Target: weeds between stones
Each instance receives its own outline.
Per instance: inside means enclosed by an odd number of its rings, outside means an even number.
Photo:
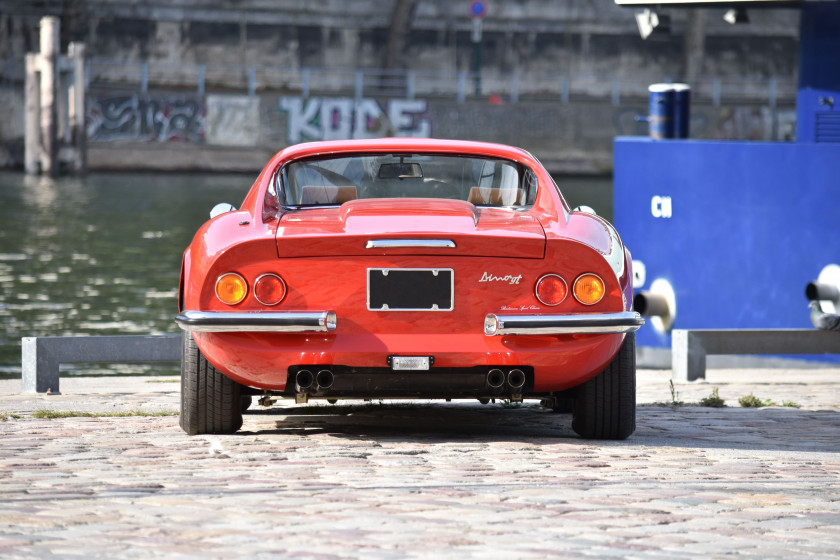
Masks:
[[[671,402],[656,402],[652,404],[655,406],[662,406],[674,409],[683,406],[694,406],[718,408],[727,407],[724,399],[719,396],[719,387],[714,387],[710,395],[701,399],[695,403],[687,403],[681,400],[679,392],[676,389],[672,380],[669,380],[669,385],[671,396]],[[758,408],[776,406],[791,408],[801,408],[801,404],[788,400],[784,400],[780,405],[771,399],[761,400],[752,393],[748,395],[739,398],[738,402],[741,407],[752,408]]]
[[[765,400],[763,401],[757,397],[752,393],[749,394],[738,399],[740,406],[750,408],[758,408],[762,407],[775,406],[776,403],[770,399]]]
[[[98,418],[127,417],[136,417],[140,416],[147,417],[153,417],[176,416],[180,412],[171,410],[157,411],[147,411],[139,409],[134,409],[126,411],[100,412],[70,411],[62,411],[42,409],[37,409],[32,412],[33,417],[41,419],[52,419],[81,417]]]
[[[671,402],[658,402],[652,403],[656,406],[662,406],[669,407],[675,409],[685,404],[683,401],[679,400],[679,393],[677,392],[673,382],[673,380],[669,380],[669,385],[671,396]]]
[[[789,400],[783,401],[781,405],[779,405],[771,399],[762,400],[750,393],[749,395],[742,397],[738,399],[739,404],[743,407],[755,408],[775,406],[779,406],[791,408],[801,408],[799,404]]]
[[[718,387],[714,387],[710,396],[702,398],[699,402],[699,405],[705,407],[712,407],[717,408],[726,407],[725,401],[719,395],[719,391]]]

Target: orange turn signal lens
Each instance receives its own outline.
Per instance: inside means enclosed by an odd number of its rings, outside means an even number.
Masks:
[[[535,289],[535,294],[538,300],[545,305],[551,306],[555,306],[559,304],[566,298],[568,291],[567,284],[563,278],[555,274],[546,274],[537,281]]]
[[[267,273],[258,277],[254,284],[254,296],[261,304],[269,306],[276,305],[282,301],[286,294],[286,286],[281,277],[275,274]]]
[[[234,273],[225,273],[218,277],[215,288],[216,294],[219,300],[228,305],[236,305],[245,299],[248,291],[248,287],[244,278],[238,274]]]
[[[603,280],[595,274],[588,273],[582,275],[576,279],[573,289],[574,296],[576,300],[585,305],[593,305],[599,302],[603,297],[605,293],[605,286]]]

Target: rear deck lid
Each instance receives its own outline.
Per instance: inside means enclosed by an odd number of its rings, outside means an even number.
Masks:
[[[284,214],[279,224],[277,238],[278,256],[286,257],[401,255],[442,255],[531,258],[543,258],[545,250],[545,234],[539,222],[526,211],[506,208],[482,208],[465,201],[436,199],[404,199],[356,199],[336,207],[304,208]]]

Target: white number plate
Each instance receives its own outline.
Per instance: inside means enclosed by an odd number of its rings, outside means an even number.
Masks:
[[[431,361],[430,357],[419,357],[393,356],[390,359],[392,370],[398,371],[426,371],[430,369]]]

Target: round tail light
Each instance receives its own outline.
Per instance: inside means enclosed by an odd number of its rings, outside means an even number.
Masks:
[[[238,274],[234,273],[225,273],[218,277],[215,287],[216,294],[219,300],[228,305],[236,305],[245,299],[248,291],[248,287],[244,278]]]
[[[282,301],[286,294],[286,286],[284,281],[277,274],[264,274],[257,278],[254,284],[254,296],[261,304],[269,306],[276,305]]]
[[[567,284],[563,278],[555,274],[548,274],[543,276],[537,281],[535,289],[535,294],[538,300],[545,305],[551,306],[555,306],[559,304],[566,298],[568,291]]]
[[[588,273],[582,275],[576,279],[573,290],[575,299],[585,305],[593,305],[599,302],[603,297],[605,293],[605,286],[603,280],[595,274]]]

